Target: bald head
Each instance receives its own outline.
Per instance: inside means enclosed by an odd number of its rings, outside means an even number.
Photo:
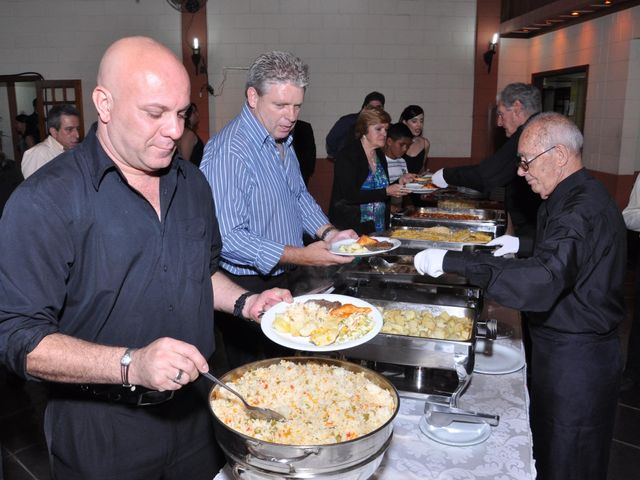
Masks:
[[[106,51],[100,63],[97,79],[97,84],[109,88],[112,92],[122,85],[126,85],[125,77],[131,78],[131,76],[146,77],[149,81],[153,81],[153,77],[168,71],[172,71],[182,76],[188,84],[188,75],[183,65],[173,52],[163,45],[148,37],[127,37],[114,42]]]
[[[96,86],[92,96],[99,118],[97,136],[108,155],[125,173],[151,173],[170,165],[176,143],[184,131],[184,114],[190,103],[190,83],[188,75],[180,60],[167,48],[152,39],[144,37],[129,37],[117,41],[108,48],[100,63]]]
[[[518,154],[522,162],[526,163],[527,171],[521,165],[518,170],[519,176],[524,176],[534,192],[538,193],[544,199],[548,198],[559,183],[583,167],[581,156],[583,137],[577,126],[568,118],[558,113],[552,112],[543,112],[532,118],[527,124],[520,137],[518,147]]]

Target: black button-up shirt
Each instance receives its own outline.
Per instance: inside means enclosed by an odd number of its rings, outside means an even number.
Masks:
[[[207,357],[214,351],[212,274],[216,271],[221,244],[209,185],[196,167],[177,157],[160,176],[160,219],[151,204],[129,185],[98,142],[94,127],[82,144],[46,165],[19,187],[8,202],[0,222],[0,360],[13,371],[24,376],[26,356],[46,335],[57,332],[100,344],[140,347],[166,335],[193,344]]]
[[[605,334],[614,330],[624,318],[624,297],[623,286],[626,267],[626,230],[620,211],[601,183],[582,169],[561,182],[539,209],[537,222],[538,230],[533,254],[530,258],[518,259],[497,258],[486,254],[471,254],[460,252],[447,252],[443,265],[444,271],[464,274],[473,283],[486,289],[487,296],[506,306],[529,312],[528,317],[533,324],[540,325],[562,332],[588,334]]]

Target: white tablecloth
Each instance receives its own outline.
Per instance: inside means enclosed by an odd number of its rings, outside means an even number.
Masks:
[[[418,424],[424,410],[424,401],[402,398],[399,412],[394,422],[393,440],[373,478],[377,480],[530,480],[536,477],[532,451],[532,443],[528,411],[529,401],[526,386],[526,372],[524,368],[516,372],[503,375],[489,375],[474,373],[467,391],[460,397],[459,407],[484,413],[501,415],[499,425],[491,428],[491,434],[485,442],[476,445],[463,447],[443,445],[426,437],[419,429]],[[501,339],[496,342],[508,344],[522,350],[522,345],[517,315],[508,315],[504,318],[514,329],[515,335],[509,339]],[[230,480],[228,469],[223,469],[214,480]]]

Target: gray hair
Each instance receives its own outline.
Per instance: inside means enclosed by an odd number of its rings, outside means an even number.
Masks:
[[[62,105],[57,105],[51,108],[48,113],[47,120],[47,129],[53,128],[56,130],[60,130],[61,126],[61,115],[81,117],[79,112],[73,105],[67,104]]]
[[[497,103],[503,103],[506,108],[511,108],[516,101],[520,101],[526,111],[531,115],[542,111],[541,94],[538,88],[530,84],[520,83],[510,83],[500,92],[499,92],[496,98]]]
[[[309,80],[308,66],[299,58],[289,52],[277,51],[272,51],[261,55],[254,62],[248,70],[245,92],[249,87],[253,87],[260,96],[264,95],[268,86],[274,84],[280,84],[287,83],[304,89],[308,86]]]
[[[525,131],[535,127],[535,141],[544,148],[549,148],[554,145],[564,145],[573,154],[580,155],[583,144],[583,136],[579,129],[574,122],[565,116],[556,112],[543,112],[531,118],[525,127]]]

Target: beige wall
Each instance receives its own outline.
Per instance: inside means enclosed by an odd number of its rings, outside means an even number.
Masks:
[[[589,64],[585,126],[584,161],[588,169],[615,175],[629,175],[640,169],[640,49],[636,38],[640,36],[640,6],[625,10],[527,40],[505,39],[500,40],[499,88],[513,81],[530,82],[533,73]]]
[[[118,38],[131,35],[145,35],[154,37],[179,54],[181,37],[180,13],[174,10],[163,0],[0,0],[0,75],[9,75],[29,71],[39,72],[48,80],[63,79],[78,79],[82,80],[85,130],[97,119],[91,98],[91,92],[94,87],[99,59],[108,45]],[[6,116],[2,111],[4,103],[0,107],[0,116]]]
[[[313,125],[319,158],[325,155],[324,139],[328,131],[339,116],[359,110],[364,96],[372,90],[381,91],[387,98],[386,108],[396,122],[403,108],[410,104],[420,104],[426,111],[425,133],[432,143],[431,156],[464,157],[470,155],[476,0],[431,1],[379,0],[222,0],[208,3],[209,71],[217,96],[210,101],[210,124],[213,130],[218,130],[238,113],[244,101],[245,69],[259,53],[274,49],[291,50],[310,65],[311,81],[300,117]]]

